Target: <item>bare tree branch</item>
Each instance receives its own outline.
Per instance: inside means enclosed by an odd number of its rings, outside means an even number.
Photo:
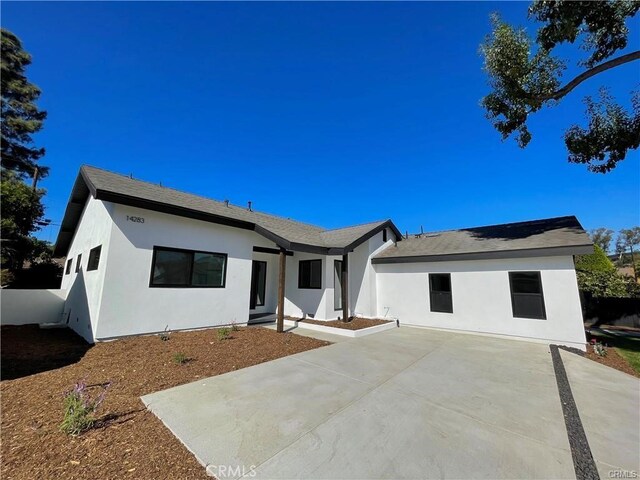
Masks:
[[[584,72],[577,76],[563,87],[553,93],[536,97],[536,99],[541,101],[554,100],[558,100],[569,93],[580,84],[586,80],[598,74],[610,69],[629,62],[640,59],[640,50],[612,59]]]

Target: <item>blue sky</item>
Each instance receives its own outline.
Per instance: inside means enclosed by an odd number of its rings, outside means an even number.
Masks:
[[[478,100],[488,91],[477,46],[490,29],[488,15],[497,10],[509,21],[526,25],[526,3],[96,3],[3,3],[2,26],[16,32],[34,59],[27,76],[44,91],[39,104],[50,113],[37,142],[48,150],[42,161],[52,172],[41,184],[47,191],[47,217],[59,224],[79,166],[85,163],[236,204],[252,201],[254,208],[331,228],[391,217],[402,231],[435,230],[575,214],[587,229],[606,226],[617,230],[640,222],[640,165],[636,150],[611,174],[599,175],[567,162],[562,132],[571,124],[584,122],[582,98],[607,83],[616,97],[627,102],[630,91],[640,83],[637,62],[601,75],[578,88],[556,108],[538,113],[529,124],[535,138],[525,151],[511,141],[503,142],[484,116]],[[634,19],[630,49],[639,49],[638,19]],[[54,242],[59,227],[52,225],[38,234]],[[576,59],[576,48],[564,48]]]

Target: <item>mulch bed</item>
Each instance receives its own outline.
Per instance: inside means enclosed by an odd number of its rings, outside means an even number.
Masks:
[[[69,330],[40,330],[37,326],[3,327],[1,331],[2,400],[1,421],[2,456],[0,473],[3,479],[114,478],[182,479],[207,478],[205,470],[190,453],[153,414],[146,410],[139,397],[160,390],[326,345],[326,342],[289,333],[280,334],[265,328],[244,328],[232,332],[230,339],[219,341],[215,330],[173,333],[168,341],[162,341],[158,336],[132,337],[90,346]],[[76,381],[84,378],[90,386],[113,382],[98,413],[99,426],[77,437],[69,437],[58,430],[63,417],[63,394],[72,388]],[[172,357],[177,353],[184,353],[189,360],[183,364],[177,364]]]
[[[353,330],[358,330],[383,324],[389,323],[388,321],[379,319],[369,319],[356,317],[347,322],[344,322],[340,320],[323,321],[308,319],[300,320],[301,323],[309,323],[338,328]]]
[[[612,368],[616,369],[634,376],[640,378],[640,373],[638,372],[622,357],[618,353],[615,349],[610,347],[606,349],[607,355],[603,357],[598,355],[595,353],[592,345],[588,345],[587,350],[586,357],[592,360]]]

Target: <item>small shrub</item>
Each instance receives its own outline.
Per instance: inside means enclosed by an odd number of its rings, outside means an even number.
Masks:
[[[92,399],[89,393],[85,380],[80,380],[75,384],[74,388],[64,394],[64,406],[65,410],[64,419],[60,426],[60,430],[67,434],[76,436],[90,429],[94,426],[96,420],[94,414],[104,400],[111,383],[104,385],[101,393]]]
[[[160,340],[165,342],[169,340],[170,338],[171,332],[172,331],[168,329],[168,325],[167,325],[164,330],[159,336]]]
[[[234,320],[231,324],[231,330],[235,332],[239,331],[240,329],[240,328]]]
[[[224,327],[217,329],[217,336],[219,341],[226,340],[230,338],[231,329],[227,327]]]
[[[591,342],[594,353],[599,356],[602,357],[606,357],[607,355],[607,349],[606,345],[601,342],[596,341],[596,339],[592,339]]]
[[[189,360],[187,356],[183,353],[180,352],[173,355],[173,360],[176,364],[180,364],[181,365],[187,363]]]

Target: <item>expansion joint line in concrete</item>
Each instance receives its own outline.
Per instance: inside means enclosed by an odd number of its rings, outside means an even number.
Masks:
[[[598,480],[600,479],[596,466],[579,414],[564,365],[557,345],[551,345],[550,350],[564,418],[575,471],[577,480]]]

